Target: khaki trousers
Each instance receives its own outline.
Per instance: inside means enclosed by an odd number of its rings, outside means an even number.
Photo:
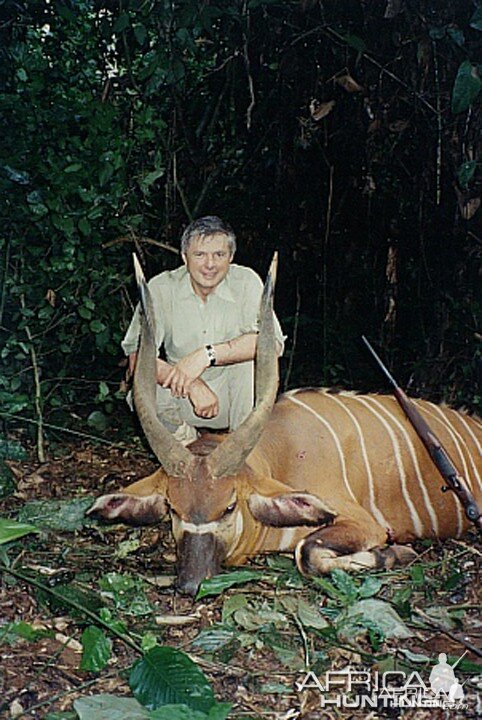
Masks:
[[[191,402],[186,398],[173,398],[169,390],[158,386],[156,399],[157,415],[161,422],[173,433],[184,423],[192,427],[203,428],[236,430],[252,410],[254,402],[254,365],[251,361],[223,367],[218,377],[208,382],[209,386],[217,396],[219,401],[219,414],[214,418],[208,420],[195,415]]]

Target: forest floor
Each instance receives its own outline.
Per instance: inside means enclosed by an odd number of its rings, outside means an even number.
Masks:
[[[480,646],[480,568],[481,546],[472,532],[460,540],[418,544],[419,558],[411,567],[367,576],[347,576],[342,573],[318,582],[300,577],[290,556],[263,558],[249,567],[258,568],[260,579],[196,601],[182,596],[174,589],[175,551],[167,522],[146,528],[106,525],[82,516],[94,497],[115,490],[152,471],[155,467],[143,452],[79,442],[42,465],[27,460],[6,461],[15,479],[16,490],[0,501],[0,516],[32,523],[43,530],[0,547],[0,718],[78,718],[72,704],[76,698],[107,693],[121,697],[133,695],[128,683],[129,670],[139,656],[133,648],[113,636],[112,655],[105,667],[96,673],[80,669],[83,631],[92,620],[81,615],[83,606],[97,612],[102,605],[137,639],[148,638],[187,652],[209,679],[219,701],[233,703],[230,718],[281,720],[337,718],[407,717],[420,719],[480,717],[480,656],[472,648]],[[439,653],[446,653],[451,664],[462,658],[455,671],[465,693],[463,709],[418,708],[406,709],[357,707],[352,692],[352,707],[338,706],[341,691],[330,695],[334,702],[322,707],[323,692],[317,687],[300,689],[308,668],[324,683],[328,673],[348,668],[367,672],[373,687],[376,674],[396,670],[423,678],[425,684]],[[64,588],[65,604],[49,591]]]

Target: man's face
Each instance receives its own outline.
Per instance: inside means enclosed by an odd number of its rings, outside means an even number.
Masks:
[[[199,236],[193,239],[186,253],[182,255],[185,264],[190,275],[194,291],[201,297],[206,298],[222,281],[226,276],[233,256],[230,251],[227,236],[221,233],[217,233],[206,237]]]

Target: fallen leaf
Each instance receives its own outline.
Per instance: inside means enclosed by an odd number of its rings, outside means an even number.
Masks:
[[[321,103],[314,98],[311,102],[309,107],[311,116],[313,120],[318,121],[327,116],[332,110],[335,105],[335,101],[333,100],[326,102]]]
[[[61,633],[55,633],[55,639],[61,644],[77,653],[82,653],[82,644],[73,638],[71,638]]]
[[[49,304],[53,307],[55,307],[56,301],[56,294],[54,290],[50,288],[47,291],[45,298]]]
[[[470,220],[475,214],[479,208],[481,204],[481,197],[476,197],[469,200],[463,204],[459,204],[461,214],[463,219]]]
[[[164,615],[155,617],[155,621],[157,625],[166,625],[170,626],[191,624],[196,622],[202,617],[198,614],[194,614],[192,615]]]
[[[411,123],[407,120],[399,120],[393,122],[389,124],[389,130],[392,132],[403,132],[410,124]]]
[[[24,709],[23,707],[18,700],[14,700],[10,705],[10,716],[11,718],[15,718],[19,717],[24,714]]]
[[[352,93],[357,92],[363,92],[364,88],[349,74],[339,76],[335,78],[335,82],[348,92]]]

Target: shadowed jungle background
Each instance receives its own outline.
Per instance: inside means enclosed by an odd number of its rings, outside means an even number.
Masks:
[[[88,423],[98,432],[119,422],[112,415],[123,407],[119,343],[136,301],[130,253],[138,251],[149,275],[178,265],[178,236],[189,220],[203,214],[219,214],[233,225],[239,237],[238,260],[265,275],[273,249],[281,251],[276,307],[289,340],[282,368],[282,386],[337,385],[362,389],[389,389],[358,341],[363,332],[377,345],[403,387],[432,399],[480,407],[481,166],[480,81],[482,10],[478,2],[421,0],[295,2],[271,0],[208,1],[94,0],[12,2],[0,2],[0,188],[2,193],[0,331],[0,401],[5,424],[20,416],[45,424]]]

